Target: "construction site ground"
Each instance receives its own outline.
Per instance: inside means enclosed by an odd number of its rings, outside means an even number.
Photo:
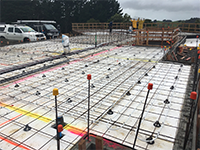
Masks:
[[[87,132],[88,92],[88,85],[87,74],[91,74],[92,78],[90,84],[90,133],[95,136],[99,136],[104,138],[104,143],[117,143],[106,146],[113,149],[121,147],[132,148],[138,123],[142,110],[147,92],[148,83],[153,83],[153,89],[150,91],[135,148],[143,150],[163,150],[180,149],[183,145],[183,136],[187,119],[186,105],[188,106],[191,77],[193,71],[191,66],[178,63],[171,63],[161,62],[164,55],[163,49],[159,47],[129,46],[122,44],[132,41],[132,36],[116,37],[98,38],[99,43],[113,43],[111,44],[95,48],[94,35],[93,37],[81,36],[71,38],[70,47],[72,52],[76,52],[71,55],[62,55],[63,49],[61,39],[55,39],[39,42],[8,45],[0,47],[0,80],[1,84],[0,89],[0,150],[19,150],[23,149],[30,150],[56,150],[56,130],[51,126],[55,125],[55,97],[52,93],[54,88],[58,88],[59,92],[57,99],[59,116],[63,116],[65,124],[63,132],[63,136],[60,140],[61,148],[63,150],[74,148],[76,149],[77,143]],[[145,140],[151,137],[154,144],[149,143]],[[156,121],[160,123],[159,127],[155,125]]]

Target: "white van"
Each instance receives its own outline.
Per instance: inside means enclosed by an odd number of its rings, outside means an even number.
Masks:
[[[0,38],[1,38],[5,39],[4,38],[8,40],[16,40],[26,42],[32,41],[45,40],[46,38],[46,36],[42,33],[37,32],[28,26],[18,25],[1,24],[0,25]]]

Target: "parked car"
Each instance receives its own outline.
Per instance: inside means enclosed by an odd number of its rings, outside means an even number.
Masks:
[[[15,40],[27,42],[32,41],[45,40],[46,38],[46,36],[42,33],[37,32],[30,27],[29,26],[19,25],[2,24],[0,24],[0,38],[1,38],[9,40]]]
[[[35,30],[39,32],[44,33],[47,38],[47,39],[56,38],[59,36],[59,32],[57,28],[53,25],[56,25],[56,22],[54,21],[38,20],[17,20],[17,23],[20,23],[25,24],[31,27]]]

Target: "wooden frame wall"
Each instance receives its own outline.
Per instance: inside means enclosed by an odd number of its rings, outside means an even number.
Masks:
[[[171,22],[167,23],[167,22],[165,23],[144,23],[144,28],[148,29],[152,28],[156,28],[160,29],[165,28],[180,28],[182,32],[189,32],[196,33],[200,33],[200,23],[177,23]],[[72,30],[77,30],[94,29],[108,29],[108,27],[109,23],[72,23]],[[113,25],[113,29],[127,29],[133,24],[131,23],[115,23],[114,21]]]

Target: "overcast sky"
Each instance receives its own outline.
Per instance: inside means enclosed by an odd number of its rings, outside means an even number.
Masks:
[[[200,0],[118,0],[118,1],[123,9],[124,14],[125,13],[128,13],[131,17],[132,18],[139,18],[137,17],[148,19],[154,20],[154,19],[158,20],[169,19],[174,21],[178,20],[182,20],[198,17],[200,18]]]

